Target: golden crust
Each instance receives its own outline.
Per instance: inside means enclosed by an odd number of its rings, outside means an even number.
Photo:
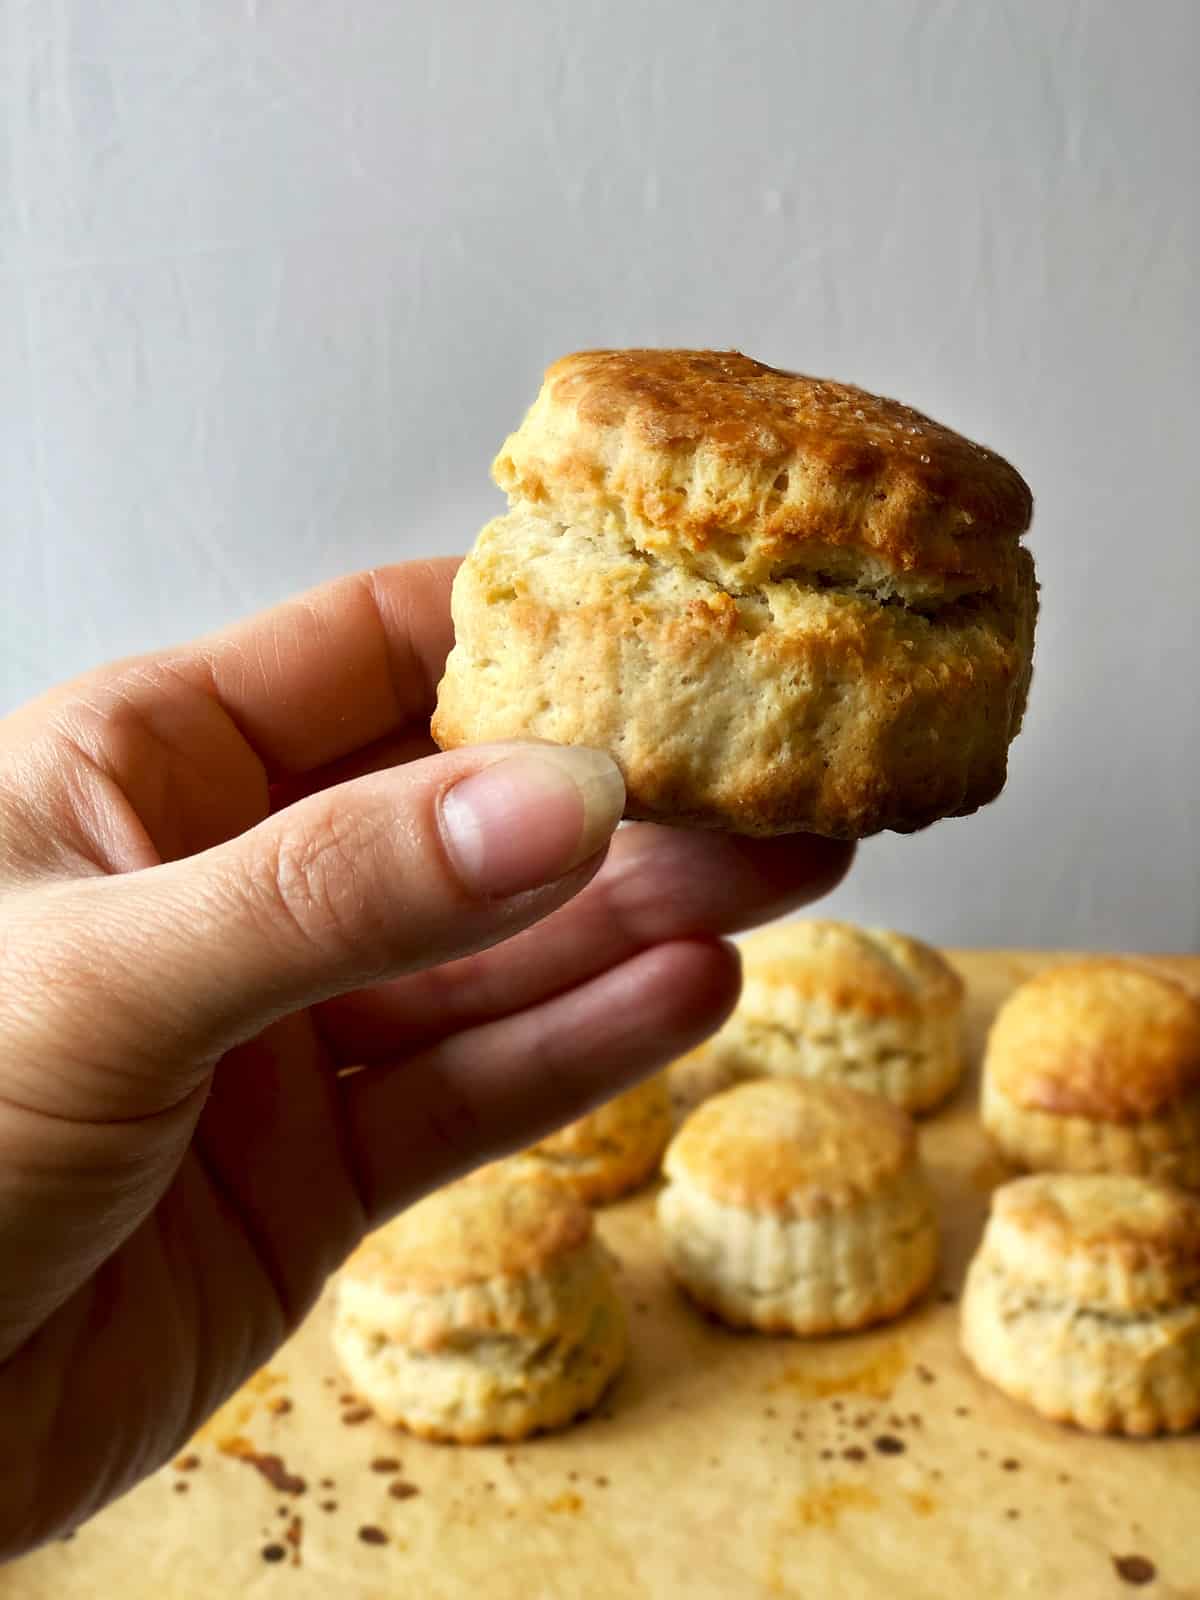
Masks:
[[[640,532],[642,547],[734,570],[743,581],[760,581],[769,569],[794,563],[840,566],[840,554],[849,551],[868,559],[881,579],[889,575],[938,592],[986,592],[1010,586],[1017,539],[1031,520],[1031,495],[1018,473],[999,457],[906,406],[848,385],[777,370],[735,352],[655,350],[580,351],[551,365],[536,403],[497,456],[492,473],[510,495],[568,518],[613,518]]]
[[[499,1164],[437,1191],[364,1240],[342,1269],[342,1278],[370,1284],[382,1290],[397,1289],[429,1293],[541,1272],[588,1246],[594,1228],[590,1211],[567,1188],[548,1178],[521,1181]]]
[[[1200,1091],[1192,1091],[1149,1118],[1119,1122],[1026,1108],[1011,1100],[989,1075],[984,1075],[980,1114],[991,1139],[1009,1162],[1033,1171],[1141,1175],[1192,1189],[1200,1188]]]
[[[668,1148],[663,1170],[670,1179],[686,1180],[722,1204],[792,1217],[810,1217],[855,1207],[917,1165],[916,1134],[910,1119],[899,1109],[879,1099],[839,1085],[803,1080],[765,1079],[737,1086],[705,1102],[688,1118]]]
[[[1128,1125],[1160,1115],[1200,1090],[1200,1002],[1180,984],[1164,975],[1128,961],[1099,959],[1052,968],[1020,987],[997,1014],[989,1039],[984,1067],[992,1088],[1020,1108],[1066,1117],[1075,1116]]]
[[[1038,1174],[1004,1184],[994,1195],[991,1224],[993,1245],[1003,1252],[1008,1270],[1019,1272],[1029,1246],[1034,1246],[1036,1262],[1056,1261],[1064,1267],[1073,1258],[1101,1264],[1131,1280],[1146,1274],[1167,1287],[1158,1294],[1183,1298],[1200,1284],[1200,1199],[1174,1187],[1145,1178],[1120,1175]],[[1127,1293],[1120,1303],[1131,1303]]]
[[[963,980],[936,950],[916,939],[889,930],[869,929],[827,919],[805,919],[774,925],[748,937],[741,944],[744,980],[766,989],[781,988],[806,1001],[818,1000],[825,1006],[873,1018],[921,1017],[938,1012],[957,1012],[962,1005]]]
[[[778,924],[742,941],[743,991],[737,1010],[704,1047],[702,1061],[675,1065],[671,1079],[680,1099],[694,1102],[738,1079],[766,1076],[825,1080],[877,1095],[915,1114],[934,1108],[960,1083],[965,1063],[962,1032],[963,983],[952,967],[931,947],[892,931],[862,929],[847,923],[813,919]]]
[[[488,524],[456,577],[452,600],[456,639],[440,689],[432,733],[443,749],[514,736],[593,746],[610,752],[626,779],[628,815],[760,835],[802,831],[855,839],[887,828],[910,832],[946,815],[966,814],[993,799],[1005,783],[1008,744],[1019,728],[1029,682],[1036,594],[1029,557],[1020,552],[1014,596],[952,605],[931,616],[855,593],[782,578],[761,591],[735,596],[688,571],[642,558],[623,535],[587,533],[524,509]]]
[[[656,1173],[671,1133],[671,1100],[665,1075],[657,1073],[511,1159],[515,1171],[551,1175],[588,1204],[605,1204],[641,1186]]]

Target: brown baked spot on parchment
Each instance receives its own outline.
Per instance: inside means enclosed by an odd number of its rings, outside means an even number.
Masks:
[[[1133,1586],[1143,1586],[1154,1582],[1157,1577],[1157,1570],[1153,1562],[1143,1556],[1136,1554],[1121,1556],[1112,1556],[1115,1572],[1124,1582]]]
[[[242,1461],[259,1472],[273,1488],[282,1493],[296,1495],[304,1493],[308,1487],[306,1479],[289,1471],[280,1455],[256,1451],[248,1440],[238,1435],[220,1442],[219,1449],[228,1457]]]

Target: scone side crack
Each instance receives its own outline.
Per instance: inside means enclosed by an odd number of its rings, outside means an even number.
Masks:
[[[1118,1307],[1097,1305],[1066,1298],[1055,1298],[1050,1294],[1040,1294],[1034,1289],[1020,1285],[1004,1267],[990,1264],[986,1268],[995,1295],[999,1314],[1006,1322],[1032,1315],[1067,1323],[1085,1322],[1131,1330],[1161,1325],[1164,1319],[1173,1318],[1182,1321],[1200,1311],[1200,1285],[1170,1298],[1164,1296],[1158,1304],[1124,1310]]]
[[[984,586],[952,595],[905,598],[894,586],[894,581],[872,580],[865,575],[854,578],[814,562],[778,562],[772,565],[761,582],[741,585],[722,582],[687,558],[670,563],[638,543],[623,519],[611,518],[619,527],[605,532],[616,532],[624,555],[663,572],[676,568],[709,589],[735,600],[762,601],[769,589],[789,584],[799,590],[837,594],[900,608],[915,615],[933,619],[957,607],[966,615],[979,608],[995,595],[995,586]],[[599,549],[597,531],[540,510],[536,513],[554,524],[560,537],[568,533],[577,534]],[[511,505],[514,511],[533,511],[527,503],[518,500]]]
[[[995,628],[1007,638],[1013,637],[1012,621],[996,588],[980,589],[951,597],[907,599],[888,584],[862,578],[856,581],[823,569],[795,563],[774,566],[763,583],[738,586],[721,581],[688,560],[668,561],[639,545],[626,527],[607,526],[602,532],[573,521],[567,521],[527,502],[513,501],[508,515],[532,516],[554,541],[568,539],[587,545],[598,558],[612,558],[611,540],[622,557],[663,575],[680,574],[718,600],[733,601],[742,630],[752,635],[778,623],[771,606],[771,592],[826,596],[896,610],[916,624],[964,629],[974,625]],[[494,599],[516,600],[522,592],[515,585]],[[770,622],[746,613],[745,606],[770,613]]]

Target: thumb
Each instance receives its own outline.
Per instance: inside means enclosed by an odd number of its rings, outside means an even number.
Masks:
[[[0,1289],[0,1363],[134,1230],[169,1183],[190,1140],[215,1059],[280,1016],[341,990],[468,953],[540,918],[575,893],[594,873],[624,805],[624,786],[614,763],[600,752],[543,745],[470,748],[358,779],[295,804],[224,845],[180,861],[121,876],[46,885],[10,896],[0,914],[0,1038],[0,1236],[5,1240],[5,1273]]]
[[[58,965],[44,943],[57,935],[74,980],[59,986],[52,1008],[56,1051],[85,1064],[99,1043],[90,988],[104,995],[103,1056],[120,1056],[121,1071],[89,1074],[88,1107],[80,1106],[81,1074],[44,1080],[41,1097],[62,1093],[71,1103],[39,1105],[42,1111],[73,1118],[112,1120],[151,1115],[188,1093],[220,1054],[288,1012],[352,988],[472,953],[543,917],[577,892],[594,875],[624,806],[624,785],[614,762],[597,750],[530,743],[472,747],[357,779],[299,802],[226,843],[190,858],[139,872],[39,891],[59,896],[57,915],[41,917],[39,974]]]

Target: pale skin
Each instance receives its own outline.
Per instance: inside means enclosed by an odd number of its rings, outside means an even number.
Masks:
[[[640,825],[614,832],[623,790],[608,758],[507,744],[436,755],[426,729],[451,633],[448,598],[454,563],[432,561],[347,578],[191,646],[99,669],[0,722],[0,1557],[66,1532],[166,1460],[291,1331],[358,1239],[423,1193],[569,1119],[689,1048],[722,1022],[738,994],[738,960],[723,936],[816,898],[843,875],[850,849],[807,837],[763,843]]]

